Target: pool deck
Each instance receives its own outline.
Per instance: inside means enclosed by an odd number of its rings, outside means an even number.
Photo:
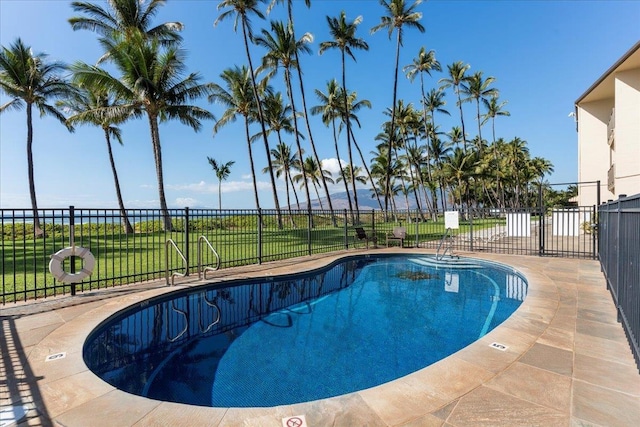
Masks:
[[[102,381],[87,368],[82,359],[82,346],[87,335],[103,320],[118,310],[153,296],[190,286],[198,286],[199,282],[182,283],[170,289],[161,281],[21,304],[0,306],[0,426],[11,425],[7,410],[25,409],[26,415],[18,425],[58,426],[267,426],[282,427],[284,417],[304,415],[308,426],[636,426],[640,419],[640,377],[597,261],[472,253],[459,255],[496,261],[512,266],[524,274],[529,282],[528,296],[515,314],[483,338],[443,360],[412,374],[376,387],[329,399],[271,408],[209,408],[155,401],[120,391]],[[346,254],[369,253],[434,253],[428,249],[386,249],[356,250],[218,271],[209,282],[233,278],[270,276],[320,267]],[[490,347],[494,341],[508,347],[504,352]],[[66,354],[48,362],[44,358],[61,353]]]

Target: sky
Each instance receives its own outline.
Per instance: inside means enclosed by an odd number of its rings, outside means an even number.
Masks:
[[[575,100],[640,39],[640,1],[533,1],[482,1],[430,0],[417,6],[425,32],[405,28],[399,67],[411,64],[422,46],[434,51],[443,68],[459,60],[470,65],[469,73],[480,71],[496,78],[494,85],[511,116],[496,118],[496,136],[509,140],[518,137],[527,141],[530,154],[551,160],[555,171],[546,179],[551,183],[575,182],[577,178],[577,132],[573,116]],[[379,23],[384,11],[377,0],[313,0],[308,10],[302,0],[293,1],[297,38],[307,31],[313,35],[312,54],[300,57],[308,106],[318,105],[314,90],[325,92],[327,81],[341,78],[340,52],[332,49],[318,55],[319,43],[331,40],[325,16],[336,17],[344,10],[348,21],[363,16],[356,35],[368,43],[369,51],[355,50],[356,61],[348,59],[346,66],[347,88],[373,104],[370,110],[363,109],[358,114],[362,127],[353,130],[368,161],[387,109],[392,106],[395,42],[384,29],[372,35],[369,30]],[[213,135],[214,121],[204,121],[200,133],[176,121],[160,124],[165,191],[169,207],[218,208],[218,181],[206,157],[222,162],[235,161],[228,179],[222,183],[222,207],[232,209],[255,208],[243,121],[239,120]],[[91,126],[78,127],[72,134],[53,117],[34,114],[34,154],[35,184],[39,208],[118,208],[103,131]],[[0,0],[0,44],[6,48],[19,37],[37,53],[46,53],[49,59],[70,63],[81,61],[92,64],[102,55],[96,34],[85,30],[73,31],[67,20],[76,14],[67,0]],[[186,27],[182,33],[188,72],[199,72],[203,82],[221,83],[220,74],[227,68],[247,63],[241,33],[235,33],[231,19],[212,25],[220,13],[217,0],[168,0],[153,22],[181,21]],[[156,208],[160,205],[148,121],[141,119],[122,124],[123,145],[114,144],[114,155],[126,208]],[[29,208],[27,171],[25,110],[0,113],[0,208]],[[317,116],[311,116],[311,126],[322,163],[337,176],[337,162],[331,133]],[[420,108],[420,79],[410,82],[401,70],[398,82],[398,98]],[[448,88],[446,98],[450,116],[436,115],[436,122],[444,133],[460,123],[454,92]],[[258,173],[260,206],[271,209],[274,205],[268,174]],[[285,18],[286,10],[280,5],[264,20],[252,18],[254,33],[268,27],[268,20]],[[476,135],[475,104],[464,105],[465,125],[471,139]],[[253,151],[258,172],[267,165],[263,143],[255,143]],[[204,99],[196,103],[220,118],[225,109]],[[424,78],[427,88],[437,87],[446,72],[434,72]],[[281,72],[272,79],[272,85],[286,95]],[[281,206],[286,203],[284,180],[276,181]],[[258,65],[265,51],[251,47],[252,61]],[[490,140],[490,126],[485,126],[482,135]],[[5,94],[0,94],[0,106],[10,100]],[[342,184],[330,186],[332,192],[342,191]],[[307,141],[303,141],[303,148],[311,154]],[[289,137],[284,141],[295,146],[295,141]]]

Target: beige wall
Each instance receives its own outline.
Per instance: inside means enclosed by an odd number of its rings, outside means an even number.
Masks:
[[[616,115],[615,138],[615,155],[614,160],[616,167],[615,173],[616,179],[615,195],[625,194],[629,196],[640,193],[640,68],[617,73],[615,81],[615,103]]]
[[[607,190],[607,174],[609,167],[610,149],[607,143],[607,127],[614,103],[613,98],[599,101],[583,103],[578,106],[578,145],[579,149],[578,156],[579,165],[578,170],[578,182],[600,181],[601,201],[615,198],[613,194]],[[597,204],[597,189],[595,184],[581,185],[579,189],[578,206],[584,206]]]

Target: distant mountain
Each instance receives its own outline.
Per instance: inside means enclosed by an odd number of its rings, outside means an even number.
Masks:
[[[369,189],[358,189],[357,191],[358,203],[360,210],[371,210],[373,209],[380,210],[380,206],[377,201],[373,192]],[[331,199],[334,209],[337,210],[349,209],[349,206],[346,192],[331,193]],[[322,208],[329,209],[329,206],[325,197],[321,197],[320,200],[314,198],[311,202],[312,209],[321,209],[320,201],[322,204]],[[400,197],[396,196],[395,200],[397,208],[402,210],[406,209],[406,202],[403,195]],[[409,197],[409,209],[416,209],[415,199],[413,197]],[[301,209],[306,209],[307,203],[301,201],[300,205]],[[384,206],[384,200],[381,195],[381,202]],[[296,206],[292,206],[294,209]]]

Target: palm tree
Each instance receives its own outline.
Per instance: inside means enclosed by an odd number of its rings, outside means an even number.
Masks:
[[[318,154],[313,136],[307,111],[306,95],[303,82],[301,65],[297,48],[294,52],[294,58],[297,65],[295,68],[297,73],[302,104],[302,112],[305,122],[311,148],[315,159],[317,163],[322,162]],[[295,28],[293,16],[293,0],[276,0],[272,0],[267,10],[268,14],[275,4],[279,3],[283,3],[286,1],[287,5],[288,15],[291,33],[294,40],[296,39],[295,32]],[[322,182],[329,206],[334,226],[337,226],[337,222],[335,217],[331,197],[327,183],[322,176]],[[305,5],[309,8],[311,4],[310,0],[305,0]]]
[[[474,176],[473,172],[475,168],[474,157],[474,153],[465,153],[463,149],[456,148],[452,155],[447,158],[443,165],[443,171],[445,178],[449,181],[451,188],[452,195],[457,195],[459,204],[458,206],[462,206],[466,202],[468,206],[469,201],[468,199],[471,182]]]
[[[293,134],[295,130],[293,125],[292,116],[292,109],[290,105],[285,105],[280,92],[274,93],[273,91],[267,90],[263,99],[265,118],[266,122],[269,127],[267,130],[269,136],[274,130],[278,138],[278,144],[275,149],[271,149],[272,164],[275,168],[276,178],[279,178],[284,171],[287,198],[287,204],[291,215],[291,205],[289,195],[289,184],[293,185],[292,186],[298,210],[300,208],[299,199],[291,178],[290,170],[297,168],[297,159],[291,152],[291,148],[282,141],[282,132],[289,134]],[[257,139],[261,135],[253,135],[252,142]],[[262,173],[268,173],[268,167],[264,167]]]
[[[343,169],[341,176],[337,178],[336,182],[339,182],[344,179],[349,182],[353,182],[354,181],[365,185],[368,181],[367,177],[362,175],[362,167],[357,166],[352,170],[350,165],[346,165]]]
[[[309,156],[304,159],[299,175],[294,175],[293,180],[296,182],[301,182],[300,187],[307,186],[310,181],[314,188],[321,210],[324,210],[318,190],[318,185],[321,180],[321,176],[324,176],[324,179],[331,183],[334,183],[331,172],[322,168],[322,165],[317,163],[313,157]],[[307,209],[311,209],[311,207],[307,207]]]
[[[378,189],[384,193],[389,192],[384,196],[390,201],[393,215],[396,215],[395,197],[394,196],[400,192],[401,186],[395,184],[395,179],[402,174],[403,165],[396,160],[391,160],[391,168],[388,167],[388,144],[386,140],[388,136],[387,132],[383,132],[375,138],[382,141],[372,153],[373,157],[371,161],[371,174],[377,182]],[[386,188],[387,174],[392,175],[389,179],[391,184],[388,189]],[[385,210],[385,221],[387,218],[387,210]]]
[[[142,34],[131,33],[126,39],[117,35],[113,40],[104,38],[100,39],[105,51],[110,52],[110,59],[121,74],[118,78],[100,68],[77,62],[73,67],[74,80],[78,85],[99,86],[130,102],[128,106],[136,116],[146,115],[150,128],[151,140],[154,156],[163,226],[164,230],[173,230],[165,196],[159,123],[175,118],[198,132],[201,128],[201,119],[215,119],[210,112],[200,107],[187,103],[210,94],[212,85],[200,83],[200,76],[196,73],[191,73],[184,79],[182,75],[185,69],[184,52],[174,45],[162,50],[158,39],[149,39]]]
[[[460,85],[464,82],[468,80],[468,76],[464,75],[471,65],[465,64],[461,61],[457,61],[452,64],[447,66],[448,68],[449,78],[443,78],[439,80],[440,84],[444,83],[441,87],[445,89],[452,86],[457,97],[457,104],[459,108],[462,128],[462,136],[463,148],[466,153],[467,146],[466,135],[463,116],[462,103],[460,93]]]
[[[488,97],[494,97],[498,95],[498,89],[488,87],[495,81],[495,77],[488,77],[484,80],[482,71],[479,71],[468,77],[466,82],[462,83],[462,92],[468,96],[461,101],[466,102],[472,100],[476,100],[478,128],[478,138],[482,144],[481,128],[482,124],[480,113],[480,103],[481,101],[485,102]]]
[[[375,26],[370,30],[372,34],[383,28],[387,29],[389,38],[391,38],[393,31],[397,29],[396,42],[396,50],[393,95],[392,108],[391,127],[389,131],[390,136],[394,135],[395,119],[395,108],[397,101],[397,85],[398,77],[400,48],[403,42],[403,27],[405,26],[424,32],[425,28],[418,22],[422,17],[422,13],[414,11],[422,0],[415,0],[413,4],[409,6],[405,0],[380,0],[380,4],[385,8],[386,15],[381,17],[381,23]],[[388,197],[391,175],[388,173],[386,177],[385,192],[385,211],[388,207]],[[389,153],[392,149],[393,138],[389,138]],[[388,156],[388,163],[387,167],[391,170],[391,156]]]
[[[274,131],[278,139],[278,143],[282,143],[282,132],[289,134],[293,134],[295,130],[293,124],[293,118],[291,105],[285,105],[281,92],[275,92],[272,90],[266,90],[262,97],[263,108],[267,133],[270,136]],[[257,133],[251,137],[252,143],[262,137],[261,133]]]
[[[509,167],[513,181],[511,184],[513,188],[514,199],[512,201],[512,207],[516,208],[520,206],[520,199],[523,181],[522,174],[526,167],[526,163],[529,158],[529,150],[527,146],[527,142],[516,136],[514,139],[505,144],[503,156],[505,157],[507,167]]]
[[[307,44],[312,40],[310,34],[305,34],[300,40],[296,41],[293,36],[290,26],[286,26],[281,22],[273,21],[271,25],[272,34],[264,28],[262,31],[262,36],[254,37],[254,43],[267,49],[267,52],[263,58],[262,68],[271,68],[274,75],[279,67],[283,68],[284,79],[292,111],[294,134],[298,151],[298,158],[302,158],[302,147],[300,141],[300,135],[297,124],[297,115],[291,81],[291,69],[297,67],[295,60],[294,51],[299,51],[307,53],[311,51]],[[310,194],[307,187],[305,187],[308,209],[310,209],[311,203]],[[304,176],[305,171],[303,167],[302,172]]]
[[[351,138],[350,115],[349,110],[348,93],[346,83],[346,59],[345,54],[349,55],[356,62],[353,49],[369,50],[369,45],[361,38],[357,38],[355,35],[358,25],[363,21],[361,16],[356,17],[351,23],[347,23],[346,18],[346,13],[342,11],[339,18],[326,17],[330,32],[333,40],[320,43],[319,52],[321,54],[328,49],[338,49],[341,53],[343,101],[342,105],[347,137],[347,144],[350,166],[353,169],[353,162]],[[356,222],[359,222],[359,209],[355,181],[352,185],[354,201],[356,212]]]
[[[350,164],[342,168],[341,174],[336,180],[337,183],[343,180],[349,183],[354,183],[367,184],[368,180],[367,177],[363,176],[361,167],[357,166],[352,169]]]
[[[253,37],[249,16],[250,14],[258,17],[264,20],[264,14],[258,9],[258,5],[266,0],[222,0],[217,7],[218,10],[227,9],[221,13],[214,23],[214,26],[235,14],[234,29],[237,30],[238,21],[240,21],[243,35],[245,50],[249,66],[252,88],[258,115],[258,120],[261,128],[266,155],[269,168],[269,172],[272,188],[275,207],[277,212],[278,224],[280,229],[282,226],[282,222],[275,179],[271,162],[270,150],[267,135],[262,105],[259,98],[254,69],[249,49],[248,39]]]
[[[222,105],[227,108],[221,117],[216,123],[214,127],[214,135],[224,126],[235,121],[239,115],[244,118],[245,132],[253,184],[256,209],[260,209],[257,182],[253,157],[251,139],[249,131],[249,124],[255,120],[256,101],[250,76],[250,72],[246,66],[240,67],[235,67],[224,70],[220,76],[225,83],[226,89],[217,84],[213,84],[213,89],[211,94],[208,98],[209,102],[215,102]]]
[[[483,116],[482,124],[485,124],[490,118],[492,122],[492,127],[493,141],[496,142],[495,129],[495,118],[498,116],[510,116],[509,112],[502,109],[509,101],[505,101],[498,103],[498,95],[493,95],[489,100],[485,99],[481,99],[484,105],[487,112]]]
[[[284,175],[287,199],[287,203],[291,216],[291,206],[289,188],[289,184],[291,184],[296,202],[299,211],[300,207],[297,193],[293,184],[292,174],[292,170],[300,170],[300,163],[293,153],[290,146],[280,141],[276,148],[271,150],[271,154],[273,158],[273,164],[276,168],[275,172],[277,177]],[[267,172],[264,168],[262,172]]]
[[[210,157],[207,157],[209,163],[212,167],[219,182],[218,187],[219,208],[221,211],[221,185],[222,181],[227,179],[231,172],[231,167],[236,161],[231,161],[224,163],[219,162],[214,159]]]
[[[402,161],[397,149],[404,149],[406,151],[410,146],[409,139],[415,139],[415,134],[420,132],[420,119],[419,114],[410,102],[406,107],[403,100],[399,100],[395,109],[395,114],[388,110],[385,114],[390,116],[395,115],[396,126],[397,134],[396,139],[397,143],[395,146],[392,144],[394,155],[398,161]],[[412,169],[409,164],[405,164],[406,169],[401,177],[401,182],[404,194],[408,194],[408,189],[404,177],[408,171],[411,185],[415,182]],[[419,209],[420,206],[419,198],[414,185],[413,190],[414,196]],[[390,128],[390,124],[384,126]]]
[[[435,112],[436,112],[450,116],[449,110],[443,109],[447,102],[444,100],[445,92],[441,87],[436,89],[432,89],[428,92],[424,101],[425,123],[425,132],[427,148],[427,170],[429,182],[433,180],[433,173],[431,169],[431,164],[430,160],[434,158],[434,154],[430,151],[432,136],[435,138],[438,127],[435,122]],[[434,207],[437,211],[436,194],[436,190],[434,186],[431,186],[434,203]]]
[[[445,195],[446,178],[443,173],[443,163],[445,159],[447,159],[451,152],[451,149],[449,145],[440,140],[441,139],[437,136],[432,137],[430,141],[429,151],[434,163],[434,175],[438,181],[438,185],[440,189],[440,196],[443,210],[447,210],[447,201]],[[437,203],[434,196],[434,205],[437,210]],[[433,194],[435,194],[434,190]]]
[[[360,129],[361,125],[358,116],[355,114],[363,107],[371,108],[371,103],[368,99],[357,100],[357,92],[349,92],[348,98],[350,121],[355,123]],[[358,152],[364,168],[372,187],[372,190],[377,201],[381,211],[383,210],[383,206],[373,179],[365,158],[353,131],[353,126],[350,127],[351,133],[351,138],[355,147]],[[341,123],[340,127],[342,127]]]
[[[119,144],[123,145],[120,128],[115,125],[125,122],[129,117],[129,110],[124,108],[126,101],[118,98],[100,87],[77,87],[75,91],[65,99],[60,101],[58,105],[70,111],[72,115],[66,121],[70,124],[88,124],[100,127],[104,134],[107,146],[108,155],[114,182],[123,229],[126,234],[132,234],[134,231],[129,220],[123,201],[119,181],[112,150],[111,137],[115,138]],[[122,108],[121,114],[111,112]]]
[[[328,128],[331,124],[335,150],[337,160],[340,166],[341,174],[342,172],[342,162],[339,151],[338,138],[338,131],[336,125],[336,120],[343,118],[340,106],[342,98],[342,94],[341,89],[336,80],[333,79],[327,83],[326,94],[317,89],[314,91],[321,104],[311,107],[311,114],[316,115],[320,114],[323,122]],[[353,215],[353,208],[347,181],[343,180],[349,208],[349,210]]]
[[[63,63],[54,61],[48,63],[46,54],[40,53],[34,54],[31,48],[27,46],[19,38],[7,48],[3,46],[0,55],[0,89],[11,99],[0,107],[0,113],[11,109],[18,110],[25,106],[26,114],[27,136],[27,156],[29,189],[34,225],[34,233],[37,238],[45,234],[40,225],[34,178],[33,147],[33,133],[32,112],[34,105],[39,111],[41,116],[51,115],[72,131],[72,127],[66,123],[66,119],[63,115],[50,101],[68,96],[72,91],[71,86],[58,74],[67,68]]]
[[[455,126],[451,128],[451,130],[446,135],[449,139],[449,145],[452,147],[457,148],[462,141],[463,143],[463,133],[461,128],[457,126]]]
[[[165,4],[166,0],[151,0],[147,2],[138,0],[108,0],[109,9],[105,9],[99,5],[88,2],[72,2],[72,9],[85,15],[71,18],[67,21],[71,24],[73,30],[87,29],[95,32],[106,38],[112,38],[117,35],[123,35],[126,39],[133,33],[142,33],[151,38],[157,38],[162,46],[176,45],[180,43],[182,39],[178,32],[183,29],[183,24],[179,22],[168,22],[152,27],[152,19],[158,12],[159,8]],[[108,58],[111,52],[106,52],[99,62]]]
[[[432,49],[427,53],[424,47],[421,47],[417,57],[414,59],[412,64],[403,67],[403,70],[412,83],[417,73],[420,77],[421,95],[421,102],[423,105],[424,121],[425,131],[428,120],[427,112],[430,110],[427,107],[427,96],[425,95],[424,80],[423,74],[426,73],[431,76],[431,70],[441,71],[441,66],[439,62],[435,57],[435,53]],[[444,100],[442,104],[433,109],[438,108],[444,105]],[[430,94],[435,91],[433,88]]]
[[[540,179],[539,184],[542,184],[545,175],[554,171],[554,167],[552,163],[547,159],[540,157],[534,157],[531,161],[531,166],[534,171],[534,175]]]

